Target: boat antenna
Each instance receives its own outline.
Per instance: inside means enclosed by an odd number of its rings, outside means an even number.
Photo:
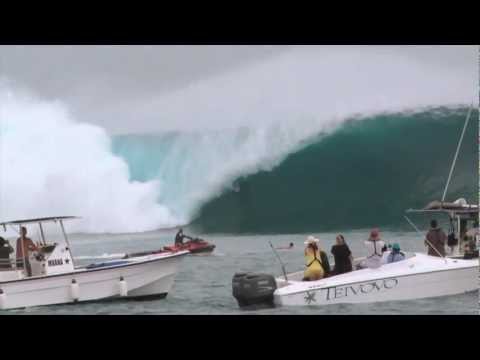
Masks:
[[[405,215],[404,216],[405,218],[409,223],[416,231],[419,235],[423,236],[423,234],[411,220]],[[429,240],[425,238],[424,240],[429,244],[431,248],[435,250],[435,251],[440,257],[444,258],[446,264],[447,262],[447,261],[444,255],[441,254],[432,244]]]
[[[461,135],[459,140],[454,158],[451,167],[450,171],[445,188],[443,194],[441,202],[443,203],[445,199],[448,188],[451,178],[453,172],[456,164],[456,162],[458,155],[463,139],[473,108],[473,102],[469,109],[465,122]]]
[[[270,240],[269,242],[270,246],[272,249],[272,250],[278,259],[281,265],[284,276],[286,281],[288,282],[287,274],[285,268],[285,266],[276,250],[275,249],[272,244]]]

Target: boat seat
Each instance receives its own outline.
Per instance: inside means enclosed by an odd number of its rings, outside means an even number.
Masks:
[[[13,265],[11,260],[9,259],[0,259],[0,271],[8,271],[13,269]]]

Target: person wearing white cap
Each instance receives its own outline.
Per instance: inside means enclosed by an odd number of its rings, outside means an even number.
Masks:
[[[313,281],[318,280],[323,278],[325,273],[323,267],[320,254],[320,251],[318,247],[319,240],[313,236],[309,236],[304,243],[306,245],[305,252],[305,263],[306,267],[303,280],[306,281]]]

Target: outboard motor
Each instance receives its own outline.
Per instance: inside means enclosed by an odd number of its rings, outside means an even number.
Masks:
[[[277,287],[275,279],[272,275],[257,273],[237,273],[233,276],[232,283],[232,292],[240,307],[274,307],[274,299],[273,295]]]

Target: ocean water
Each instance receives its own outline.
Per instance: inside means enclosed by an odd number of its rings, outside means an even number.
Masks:
[[[4,311],[3,314],[19,314],[74,315],[91,314],[186,315],[248,314],[265,315],[332,314],[344,315],[355,314],[369,314],[373,315],[390,314],[461,314],[470,315],[479,313],[479,298],[477,292],[439,298],[354,305],[350,304],[334,305],[319,307],[287,307],[246,311],[240,309],[232,295],[231,281],[235,272],[244,271],[265,272],[277,275],[281,275],[281,268],[269,245],[270,240],[274,246],[283,246],[293,241],[295,245],[294,249],[278,251],[285,264],[288,272],[303,270],[303,242],[308,234],[282,235],[247,235],[201,234],[202,238],[215,243],[217,247],[212,255],[193,256],[189,255],[182,260],[172,292],[164,299],[148,301],[117,301],[69,305],[57,305]],[[171,230],[143,233],[107,235],[78,234],[71,237],[72,247],[78,264],[86,264],[128,252],[157,249],[172,242],[174,234]],[[406,232],[384,231],[381,238],[389,242],[398,242],[404,251],[424,251],[422,240],[416,232]],[[367,230],[342,232],[355,256],[364,256],[362,242],[369,235]],[[313,233],[321,239],[321,246],[328,251],[333,243],[336,233]]]

